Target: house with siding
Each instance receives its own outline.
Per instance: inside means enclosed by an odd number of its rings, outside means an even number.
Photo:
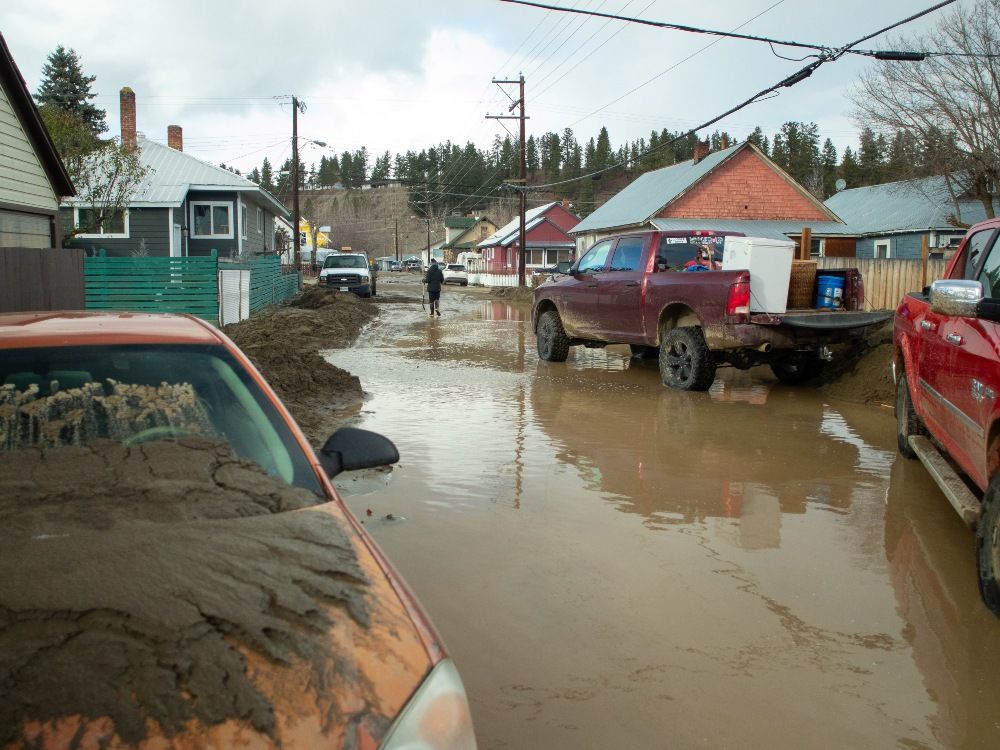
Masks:
[[[475,251],[479,242],[483,241],[497,231],[497,225],[487,217],[446,216],[444,220],[446,235],[445,241],[441,248],[444,260],[449,263],[458,262],[459,254],[464,252]]]
[[[167,145],[147,139],[136,130],[136,103],[134,91],[127,87],[120,90],[122,144],[138,151],[140,163],[150,171],[132,195],[127,209],[102,226],[75,235],[67,244],[93,253],[103,248],[108,256],[125,256],[144,253],[151,256],[203,256],[215,251],[221,257],[242,257],[275,253],[275,217],[288,217],[288,212],[278,200],[252,181],[183,152],[183,130],[175,124],[167,128]],[[88,227],[88,204],[79,198],[63,201],[61,215],[66,227]]]
[[[825,205],[750,142],[744,142],[710,153],[707,143],[697,143],[693,159],[641,175],[573,228],[578,252],[586,251],[600,238],[625,231],[657,229],[683,231],[709,230],[741,233],[749,236],[798,241],[805,226],[812,231],[811,255],[836,256],[854,256],[856,233],[832,209]]]
[[[857,258],[921,258],[923,240],[926,236],[932,253],[943,254],[959,245],[967,227],[988,217],[983,201],[973,198],[961,189],[961,175],[930,177],[843,190],[830,197],[825,204],[858,232]],[[994,215],[1000,215],[1000,201],[993,195]]]
[[[570,233],[579,223],[581,219],[569,210],[568,203],[552,202],[525,212],[525,245],[526,249],[525,270],[529,274],[538,269],[554,266],[557,262],[573,260],[576,243]],[[477,249],[482,252],[486,273],[503,274],[517,273],[520,236],[520,217],[516,218],[476,245]]]
[[[55,248],[60,246],[59,207],[61,198],[75,194],[75,190],[22,77],[3,38],[0,33],[0,247]]]

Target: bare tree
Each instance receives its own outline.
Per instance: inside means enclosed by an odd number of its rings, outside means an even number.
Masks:
[[[858,124],[871,127],[889,136],[901,131],[917,139],[924,149],[924,173],[951,174],[958,183],[954,195],[970,194],[982,202],[988,217],[996,216],[992,195],[1000,181],[1000,0],[977,0],[973,6],[958,5],[939,21],[931,35],[893,40],[892,44],[902,49],[933,50],[947,53],[927,57],[923,62],[880,62],[862,74],[851,95]],[[914,177],[922,171],[915,165]]]

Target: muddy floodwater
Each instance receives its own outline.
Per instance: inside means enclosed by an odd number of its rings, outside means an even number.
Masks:
[[[538,361],[527,307],[484,298],[482,291],[447,288],[440,319],[432,319],[415,304],[387,305],[354,348],[328,353],[329,360],[360,377],[367,396],[358,424],[394,439],[403,458],[380,483],[343,481],[346,499],[368,528],[427,608],[456,661],[467,687],[481,748],[1000,748],[1000,621],[983,608],[975,588],[974,541],[920,464],[898,457],[891,410],[828,400],[814,390],[780,386],[766,371],[724,371],[708,393],[679,393],[662,387],[654,362],[630,359],[626,348],[575,349],[563,365]],[[379,285],[380,295],[420,293],[417,286],[393,279]]]

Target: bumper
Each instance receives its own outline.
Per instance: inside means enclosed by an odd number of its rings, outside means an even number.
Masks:
[[[361,296],[371,296],[371,286],[370,282],[358,283],[358,282],[329,278],[319,279],[318,285],[324,287],[334,289],[341,291],[352,292]]]

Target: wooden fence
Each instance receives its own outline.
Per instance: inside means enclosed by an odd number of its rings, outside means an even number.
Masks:
[[[935,280],[942,278],[948,261],[940,259],[928,260],[926,282],[922,281],[922,261],[918,259],[862,259],[846,257],[823,257],[817,259],[817,274],[828,269],[856,268],[861,272],[865,287],[866,309],[875,310],[895,309],[902,297],[910,291],[918,291]]]
[[[46,311],[55,310],[78,310],[83,308],[85,299],[83,277],[84,253],[83,249],[21,248],[0,248],[0,312]]]
[[[118,310],[159,313],[190,313],[216,325],[218,321],[218,260],[214,252],[209,256],[167,257],[107,257],[102,250],[98,256],[85,258],[84,266],[87,310]]]

